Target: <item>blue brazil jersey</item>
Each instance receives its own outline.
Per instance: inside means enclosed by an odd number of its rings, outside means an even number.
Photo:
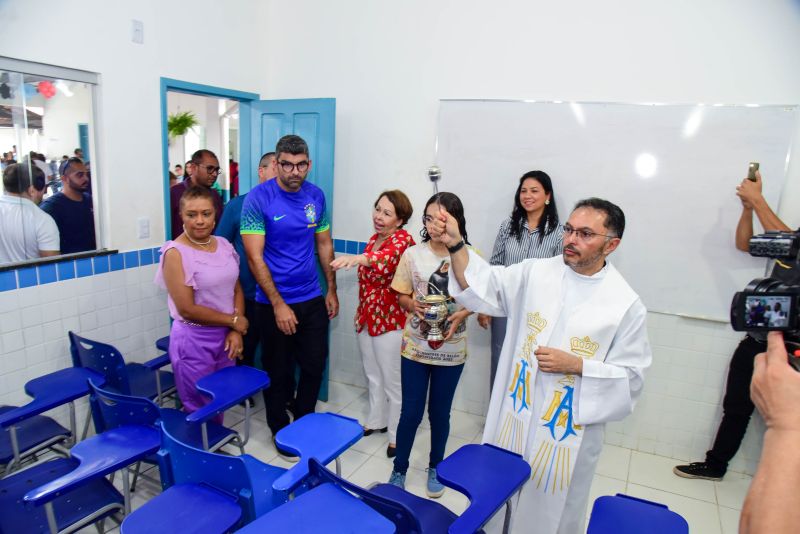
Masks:
[[[272,278],[278,291],[287,304],[302,302],[323,295],[317,276],[315,249],[315,234],[330,230],[324,195],[320,188],[306,181],[297,193],[289,193],[278,187],[277,178],[259,185],[249,192],[242,207],[240,234],[245,235],[252,234],[265,235],[264,260],[271,272]],[[270,303],[260,286],[256,288],[256,302]]]

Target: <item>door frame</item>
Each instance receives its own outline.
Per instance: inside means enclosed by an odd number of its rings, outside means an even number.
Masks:
[[[229,99],[244,103],[260,99],[259,94],[190,82],[170,78],[160,77],[160,86],[162,147],[162,168],[163,176],[162,180],[164,197],[165,236],[167,240],[171,239],[170,217],[169,170],[169,151],[167,127],[168,112],[167,103],[167,95],[169,91],[196,95]],[[239,136],[240,151],[239,172],[240,176],[251,176],[251,165],[250,120],[243,121],[243,114],[240,109]]]

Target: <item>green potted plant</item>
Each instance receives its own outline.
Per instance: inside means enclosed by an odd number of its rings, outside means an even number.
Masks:
[[[198,120],[192,111],[188,111],[171,114],[168,116],[167,127],[170,140],[184,135],[192,128],[198,124]]]

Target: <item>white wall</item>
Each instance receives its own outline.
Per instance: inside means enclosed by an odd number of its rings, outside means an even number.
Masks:
[[[53,98],[44,100],[43,104],[45,112],[43,118],[43,128],[44,136],[40,143],[40,150],[49,159],[60,160],[63,155],[73,156],[74,149],[80,147],[78,131],[78,124],[83,123],[91,125],[92,106],[90,85],[79,83],[70,83],[70,88],[73,93],[73,97],[67,97],[59,91]],[[89,153],[89,159],[93,161],[94,155]]]
[[[264,98],[334,97],[338,100],[333,233],[338,238],[365,240],[370,235],[369,202],[384,188],[402,187],[419,211],[432,190],[423,171],[433,162],[439,98],[481,98],[641,102],[800,103],[800,71],[797,67],[797,52],[800,48],[800,4],[793,0],[672,2],[626,0],[557,2],[506,0],[491,3],[450,0],[411,0],[403,3],[303,0],[290,3],[271,1],[266,32],[267,69],[260,89]],[[637,413],[623,423],[609,425],[606,441],[681,459],[701,459],[716,429],[727,362],[738,337],[727,325],[650,313],[649,327],[656,357]],[[334,333],[335,374],[340,379],[364,383],[350,323],[355,304],[354,281],[345,274],[339,278],[345,297]],[[455,405],[481,413],[487,399],[485,334],[472,324],[472,354]],[[788,224],[800,225],[800,166],[795,164],[780,211]],[[761,428],[755,424],[731,468],[752,471],[759,454]],[[440,188],[458,192],[458,177],[446,175]],[[303,21],[300,41],[297,28],[285,20]],[[720,239],[728,239],[734,229],[721,229]],[[499,221],[471,221],[467,223],[496,225]],[[486,176],[487,186],[502,177]],[[503,153],[491,153],[486,158],[503,158]]]
[[[115,2],[92,0],[61,2],[54,0],[12,0],[0,3],[0,20],[4,21],[0,42],[2,54],[11,57],[100,73],[99,118],[95,134],[99,141],[99,169],[93,166],[93,176],[99,177],[102,216],[108,227],[105,245],[123,250],[161,244],[164,235],[163,188],[163,171],[161,167],[160,76],[221,87],[256,92],[262,83],[266,61],[262,45],[264,3],[257,0],[235,0],[221,4],[212,0]],[[147,216],[151,222],[151,238],[144,240],[136,238],[136,219]],[[144,22],[144,45],[131,42],[132,18]],[[252,50],[263,50],[253,60]]]

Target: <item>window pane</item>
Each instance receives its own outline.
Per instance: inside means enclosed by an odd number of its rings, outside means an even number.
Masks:
[[[93,195],[97,182],[92,178],[93,84],[31,73],[0,70],[0,147],[4,177],[3,194],[0,198],[0,225],[2,229],[0,240],[0,264],[31,260],[46,256],[95,250],[99,242],[94,215],[95,207]],[[41,72],[32,65],[31,72]]]

